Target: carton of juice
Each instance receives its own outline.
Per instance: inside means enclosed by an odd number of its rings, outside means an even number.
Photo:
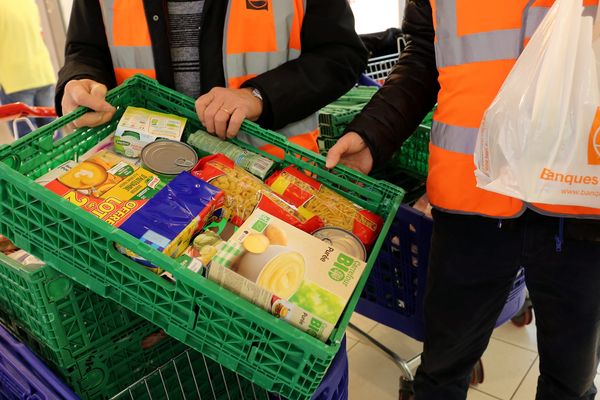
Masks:
[[[355,258],[261,210],[257,209],[233,235],[212,260],[208,273],[208,278],[300,329],[324,341],[329,338],[365,269],[366,263]]]

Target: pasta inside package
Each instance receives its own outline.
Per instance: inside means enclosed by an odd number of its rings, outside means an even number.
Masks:
[[[324,222],[318,214],[307,212],[300,212],[296,207],[281,199],[262,181],[234,163],[235,162],[222,154],[216,154],[201,159],[192,171],[193,175],[205,181],[222,190],[225,194],[224,207],[224,217],[237,226],[241,226],[257,207],[258,208],[306,232],[310,233],[324,226]]]
[[[300,214],[307,213],[318,215],[323,221],[325,225],[344,229],[356,235],[366,247],[370,247],[376,239],[383,225],[384,221],[381,217],[357,205],[323,185],[294,167],[287,167],[273,174],[266,182],[276,194],[288,203],[297,208]]]

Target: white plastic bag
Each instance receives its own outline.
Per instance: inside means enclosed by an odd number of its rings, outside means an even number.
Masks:
[[[582,17],[583,8],[581,0],[557,0],[540,25],[504,83],[496,98],[486,112],[480,129],[475,153],[476,175],[478,187],[533,203],[586,206],[600,208],[600,113],[597,114],[600,100],[597,62],[600,49],[598,41],[592,39],[593,17]]]

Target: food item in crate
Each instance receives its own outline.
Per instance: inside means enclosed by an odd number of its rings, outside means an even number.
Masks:
[[[376,239],[383,225],[383,218],[357,205],[295,168],[290,166],[285,168],[269,177],[266,182],[274,192],[287,202],[297,208],[300,214],[309,213],[319,216],[327,227],[337,227],[348,231],[357,236],[366,247],[370,248]]]
[[[6,255],[10,254],[18,250],[19,250],[9,239],[1,235],[0,236],[0,252]]]
[[[224,196],[221,190],[193,176],[187,172],[183,172],[171,181],[139,210],[121,225],[121,229],[169,256],[175,258],[181,255],[187,248],[194,234],[212,221],[221,217],[221,211]],[[123,252],[137,261],[155,270],[158,273],[162,272],[128,249],[118,248]]]
[[[224,244],[225,243],[218,234],[210,230],[206,230],[198,235],[193,239],[192,244],[186,251],[187,256],[198,258],[204,265],[208,265]]]
[[[193,148],[184,143],[168,140],[162,140],[150,144],[144,147],[141,154],[142,165],[146,168],[160,175],[173,177],[184,171],[190,171],[196,164],[198,160],[198,156]]]
[[[119,156],[108,151],[103,151],[91,158],[76,165],[65,163],[58,169],[67,172],[44,185],[50,190],[104,221],[118,227],[160,190],[165,186],[165,181],[147,170],[130,165]],[[54,171],[41,178],[46,181],[46,176],[55,172]]]
[[[74,161],[70,160],[51,170],[42,176],[36,179],[35,182],[43,186],[44,186],[62,176],[68,172],[78,164]]]
[[[116,152],[126,156],[135,158],[139,157],[144,147],[149,144],[157,140],[164,139],[180,141],[187,120],[185,118],[171,114],[167,114],[136,107],[128,106],[118,124],[114,136],[114,147]]]
[[[324,341],[330,336],[365,269],[365,263],[261,210],[256,210],[244,224],[234,234],[212,260],[208,270],[208,278],[300,329]]]
[[[309,212],[300,213],[294,208],[274,195],[269,187],[257,178],[240,167],[224,155],[218,154],[210,156],[201,159],[192,172],[192,174],[212,184],[225,192],[224,216],[236,226],[240,226],[251,214],[257,207],[264,210],[307,232],[311,232],[323,226],[323,221],[316,215]]]
[[[324,227],[313,232],[313,236],[328,243],[339,250],[365,262],[367,257],[367,252],[363,243],[352,233],[343,229],[335,227]]]
[[[23,250],[18,250],[7,255],[31,271],[36,270],[40,268],[46,264],[34,256],[30,254]]]
[[[211,154],[223,154],[235,162],[235,164],[261,179],[264,180],[274,166],[274,162],[267,158],[240,147],[230,142],[222,140],[199,129],[198,131],[190,135],[187,141],[189,144],[203,152]]]

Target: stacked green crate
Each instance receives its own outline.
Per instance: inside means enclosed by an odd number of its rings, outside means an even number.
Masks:
[[[346,127],[363,108],[367,104],[378,89],[377,87],[358,86],[352,89],[347,93],[332,103],[326,106],[319,111],[319,118],[320,136],[318,140],[321,153],[326,153],[337,141],[340,136],[342,136]]]
[[[47,266],[25,266],[0,253],[0,320],[63,377],[82,399],[104,399],[120,390],[185,349],[184,345],[171,338],[165,338],[157,345],[146,350],[141,347],[142,340],[158,330],[155,326],[110,300],[97,295]]]

